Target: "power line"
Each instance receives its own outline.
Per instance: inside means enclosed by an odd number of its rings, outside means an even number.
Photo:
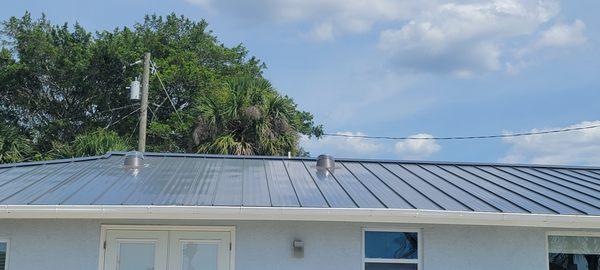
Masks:
[[[458,140],[481,139],[504,138],[514,137],[518,137],[549,134],[560,133],[573,131],[582,130],[592,129],[600,127],[600,123],[596,125],[594,125],[579,127],[567,128],[550,130],[533,132],[528,132],[508,134],[485,135],[473,136],[462,136],[440,137],[404,137],[382,136],[354,135],[349,134],[329,133],[324,133],[323,136],[336,137],[355,138],[376,139],[399,140]]]
[[[183,126],[183,122],[181,117],[175,105],[172,100],[170,95],[166,89],[165,85],[164,85],[162,80],[159,74],[158,68],[154,62],[151,62],[151,65],[152,63],[154,73],[156,74],[160,84],[166,95],[180,122]]]

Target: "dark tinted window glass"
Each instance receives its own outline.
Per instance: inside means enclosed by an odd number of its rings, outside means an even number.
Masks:
[[[4,242],[0,242],[0,270],[5,270],[6,268],[6,262],[7,244]]]
[[[410,232],[406,233],[402,232],[391,232],[365,231],[365,257],[368,258],[402,259],[418,259],[418,234],[415,232]]]
[[[383,263],[366,263],[365,266],[365,270],[417,270],[418,268],[417,264],[403,264]]]
[[[550,270],[600,270],[600,255],[569,254],[565,253],[550,253],[549,258]]]

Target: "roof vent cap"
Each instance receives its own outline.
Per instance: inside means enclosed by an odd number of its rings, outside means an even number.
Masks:
[[[123,163],[124,168],[131,169],[135,169],[140,168],[144,166],[144,157],[142,152],[136,151],[130,151],[132,152],[128,152],[125,156],[124,165]]]
[[[332,156],[323,154],[321,155],[319,155],[317,159],[317,168],[326,169],[334,169],[335,167],[335,160]]]

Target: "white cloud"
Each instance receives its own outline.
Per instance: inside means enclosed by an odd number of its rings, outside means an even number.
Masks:
[[[441,146],[434,140],[428,139],[430,140],[406,140],[398,142],[394,145],[394,152],[400,157],[406,159],[424,159],[441,150]],[[409,137],[416,138],[433,138],[433,136],[429,134],[422,133],[420,134],[413,135]]]
[[[413,1],[379,0],[355,0],[351,1],[343,0],[273,0],[251,1],[217,0],[186,0],[190,3],[195,4],[213,13],[228,13],[244,20],[258,22],[267,20],[277,23],[300,23],[307,22],[311,24],[309,33],[318,33],[308,35],[322,41],[324,36],[329,40],[336,36],[355,33],[361,33],[371,30],[374,24],[382,22],[405,19],[425,8],[429,7],[435,0]]]
[[[547,30],[542,33],[540,38],[536,44],[536,46],[541,47],[562,47],[577,46],[585,43],[587,39],[584,34],[585,27],[585,23],[580,20],[575,20],[572,25],[564,24],[556,24]]]
[[[558,2],[553,0],[541,1],[493,0],[495,1],[475,1],[462,4],[451,3],[439,5],[435,8],[418,16],[400,28],[384,30],[380,35],[379,48],[390,56],[397,65],[405,68],[463,75],[467,75],[477,72],[495,71],[501,68],[501,60],[504,44],[513,39],[536,32],[540,26],[556,15],[559,10]]]
[[[378,48],[396,68],[433,73],[453,74],[462,76],[506,69],[510,72],[516,72],[521,68],[529,65],[527,60],[519,59],[518,51],[534,37],[540,36],[535,46],[549,48],[562,47],[569,44],[585,42],[584,30],[585,24],[577,19],[573,25],[557,24],[544,32],[540,33],[547,24],[556,18],[560,10],[560,0],[476,0],[462,1],[440,0],[414,0],[410,1],[388,0],[266,0],[245,1],[224,0],[186,0],[191,3],[197,5],[210,12],[227,15],[233,18],[244,22],[276,24],[294,24],[302,29],[300,35],[316,42],[332,41],[343,36],[368,32],[376,29],[379,33]]]
[[[576,47],[584,44],[587,42],[587,38],[584,33],[586,26],[584,22],[580,20],[576,20],[570,25],[561,23],[557,23],[540,33],[537,39],[517,52],[517,58],[521,59],[542,50],[553,49],[562,49],[572,47]]]
[[[595,128],[568,132],[520,137],[505,138],[503,141],[511,146],[506,155],[501,160],[502,162],[519,163],[552,164],[571,164],[600,165],[600,128]],[[573,128],[594,125],[600,125],[600,121],[587,121],[565,127],[566,128]],[[532,132],[543,131],[549,129],[533,129]]]
[[[334,39],[333,27],[331,23],[322,23],[313,29],[308,36],[311,39],[319,42],[320,41],[330,41]]]
[[[567,49],[579,47],[587,42],[587,38],[584,33],[586,26],[584,22],[580,20],[576,20],[571,24],[556,23],[549,28],[539,33],[538,37],[527,45],[517,50],[515,56],[511,61],[506,63],[506,71],[510,74],[517,74],[523,69],[532,65],[535,64],[535,57],[541,54],[545,55],[549,55],[553,52],[563,52]]]

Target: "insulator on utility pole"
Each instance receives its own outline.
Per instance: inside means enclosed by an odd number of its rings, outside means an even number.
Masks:
[[[148,99],[149,84],[150,64],[150,56],[151,56],[149,52],[144,54],[144,67],[142,79],[141,103],[140,112],[139,130],[138,149],[139,152],[145,152],[146,136],[147,119]]]

